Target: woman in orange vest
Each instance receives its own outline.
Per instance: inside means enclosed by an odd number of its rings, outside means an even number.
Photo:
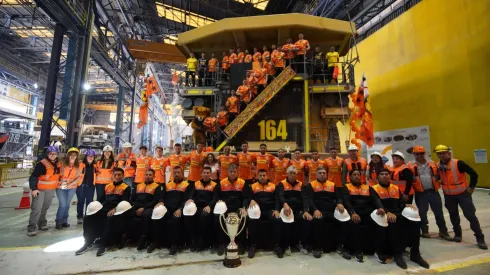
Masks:
[[[84,175],[82,184],[78,187],[76,191],[77,201],[77,224],[82,224],[83,222],[84,213],[87,207],[93,200],[94,195],[95,191],[96,169],[96,164],[95,159],[96,151],[90,149],[85,152],[85,156],[83,160],[84,169],[83,173]]]
[[[59,176],[59,164],[57,158],[59,151],[57,146],[49,146],[46,151],[47,153],[46,157],[37,163],[29,179],[29,185],[32,192],[32,199],[31,210],[27,232],[27,236],[36,236],[38,230],[44,231],[48,230],[46,216],[47,211],[51,204],[56,189],[58,185]]]
[[[391,176],[392,182],[390,183],[397,185],[402,193],[404,198],[405,202],[411,204],[413,201],[414,189],[412,188],[413,178],[413,173],[405,163],[405,159],[403,153],[397,151],[392,154],[393,163],[393,167],[391,171],[392,172]]]
[[[60,176],[56,193],[59,203],[59,205],[56,216],[56,229],[67,228],[71,226],[68,222],[70,204],[78,186],[82,184],[84,176],[84,164],[80,162],[78,158],[80,149],[73,147],[68,150],[64,161],[60,169]]]
[[[368,168],[366,174],[367,180],[370,186],[374,186],[374,185],[378,184],[378,182],[377,177],[379,172],[383,169],[389,169],[388,165],[382,163],[382,157],[381,153],[377,152],[373,152],[371,155],[371,160],[368,165]]]
[[[95,188],[97,197],[97,201],[101,201],[105,193],[105,189],[106,185],[113,182],[113,169],[115,168],[116,164],[113,153],[113,149],[109,144],[103,148],[103,154],[97,162],[96,167],[96,173]]]

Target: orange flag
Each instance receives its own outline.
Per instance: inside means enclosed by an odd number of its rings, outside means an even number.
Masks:
[[[373,118],[371,110],[370,101],[367,83],[366,79],[363,74],[363,77],[357,93],[359,94],[362,104],[359,104],[363,107],[359,109],[362,112],[360,116],[361,120],[360,139],[366,143],[370,148],[374,143],[374,135],[373,122]]]
[[[148,103],[144,103],[140,106],[139,117],[139,121],[138,126],[137,124],[138,129],[142,128],[143,126],[147,124],[148,114]]]
[[[148,97],[155,93],[159,92],[160,90],[157,82],[154,76],[150,76],[152,77],[148,77],[146,81],[146,87],[147,95]]]

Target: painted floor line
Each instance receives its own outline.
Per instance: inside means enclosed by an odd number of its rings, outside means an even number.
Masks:
[[[471,266],[485,263],[490,262],[490,253],[484,253],[479,255],[471,256],[465,258],[445,261],[436,263],[432,265],[432,267],[428,270],[420,267],[411,269],[408,270],[408,273],[413,274],[429,272],[434,272],[438,273],[450,271],[467,267]]]

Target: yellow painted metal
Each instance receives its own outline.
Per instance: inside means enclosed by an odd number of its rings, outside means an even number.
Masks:
[[[227,144],[227,140],[223,141],[215,150],[217,152],[218,152]]]
[[[187,59],[184,55],[175,45],[139,40],[128,39],[127,44],[129,50],[132,56],[138,60],[145,60],[154,62],[183,63],[185,64]]]
[[[304,117],[305,125],[304,123],[305,131],[305,139],[304,137],[305,142],[304,151],[309,153],[310,149],[310,135],[309,110],[309,89],[308,80],[304,80]]]

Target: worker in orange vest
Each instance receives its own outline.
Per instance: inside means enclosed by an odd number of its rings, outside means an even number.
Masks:
[[[291,38],[287,38],[287,40],[286,42],[281,49],[281,50],[284,54],[284,58],[286,63],[285,66],[290,66],[293,58],[295,57],[296,53],[294,46],[294,45]]]
[[[314,181],[315,179],[316,181],[316,170],[321,167],[325,168],[325,166],[324,161],[319,159],[320,157],[318,150],[314,149],[310,151],[311,157],[312,158],[305,162],[305,169],[307,177],[309,183]]]
[[[272,45],[271,48],[272,52],[271,54],[271,58],[272,64],[274,65],[275,71],[275,75],[273,76],[278,76],[280,73],[284,68],[284,53],[276,48],[276,45]]]
[[[439,237],[452,242],[452,238],[449,236],[448,231],[444,217],[441,198],[438,191],[440,187],[437,165],[431,160],[427,160],[425,156],[426,152],[425,148],[422,146],[416,146],[412,148],[415,159],[414,163],[409,161],[408,166],[414,175],[413,187],[415,191],[415,201],[418,208],[421,219],[421,237],[426,238],[430,238],[428,221],[427,216],[429,205],[433,212],[439,229]]]
[[[236,95],[236,94],[235,90],[231,90],[231,95],[227,100],[225,104],[228,110],[228,114],[229,122],[230,123],[236,118],[239,112],[240,100]]]
[[[211,112],[209,116],[204,120],[203,124],[206,128],[206,131],[207,139],[212,143],[210,144],[212,148],[216,148],[217,146],[217,126],[217,119],[214,113],[215,112]]]
[[[254,52],[252,59],[252,68],[254,69],[259,67],[261,62],[262,62],[262,55],[258,50],[258,48],[254,48],[253,50]]]
[[[285,150],[281,148],[277,152],[278,156],[272,160],[272,169],[271,174],[274,177],[270,180],[275,184],[277,185],[283,180],[287,178],[286,172],[287,168],[291,165],[290,159],[285,157]]]
[[[116,166],[116,162],[114,158],[112,146],[106,145],[103,149],[103,154],[97,162],[96,167],[96,176],[95,185],[97,197],[97,201],[101,200],[105,190],[105,186],[113,181],[113,170]]]
[[[223,154],[219,155],[218,158],[217,157],[220,167],[220,180],[222,180],[228,177],[228,169],[231,163],[232,164],[238,164],[238,160],[236,155],[231,154],[231,149],[228,145],[223,148]]]
[[[264,90],[266,85],[267,85],[268,78],[267,69],[261,66],[260,68],[256,69],[254,69],[254,75],[256,82],[257,90],[257,94],[259,94]]]
[[[221,65],[222,70],[221,73],[221,77],[222,81],[228,81],[229,67],[229,58],[226,52],[223,52],[223,55]]]
[[[247,84],[249,87],[252,95],[255,96],[257,95],[257,79],[255,78],[254,71],[252,70],[248,70],[246,76]],[[260,67],[260,64],[259,65]]]
[[[475,170],[471,168],[468,164],[461,160],[453,159],[448,147],[444,145],[439,145],[434,149],[440,161],[437,165],[444,195],[445,201],[445,205],[449,213],[455,234],[453,241],[458,242],[462,242],[462,230],[460,224],[460,219],[458,205],[462,210],[465,217],[470,222],[470,227],[474,233],[477,241],[478,247],[485,250],[488,248],[483,235],[478,218],[476,216],[476,209],[472,199],[472,195],[477,184],[478,179],[478,175]],[[470,175],[470,179],[469,184],[465,174]]]
[[[270,52],[268,50],[267,46],[263,46],[262,57],[262,63],[265,63],[266,62],[269,57],[270,59]]]
[[[255,170],[257,171],[263,169],[261,170],[266,170],[268,174],[268,178],[273,178],[273,175],[271,174],[272,162],[273,161],[275,157],[267,152],[267,145],[263,143],[259,145],[259,153],[256,153],[254,162]],[[258,177],[257,172],[255,174],[256,178]]]
[[[336,185],[336,187],[342,187],[342,174],[341,172],[343,165],[344,160],[342,158],[338,157],[338,152],[337,148],[332,147],[331,149],[330,147],[330,156],[324,160],[325,165],[327,170],[328,180],[334,182]]]
[[[135,178],[134,182],[136,185],[144,182],[145,178],[146,171],[151,168],[151,164],[152,158],[151,156],[147,156],[147,147],[145,146],[140,146],[139,148],[140,154],[138,158],[136,160],[136,167]]]
[[[297,50],[295,58],[296,66],[296,72],[299,73],[306,73],[305,69],[306,67],[306,61],[307,63],[306,56],[307,52],[310,50],[310,46],[308,40],[305,40],[303,34],[298,34],[299,39],[294,45],[294,49]]]
[[[378,174],[382,169],[386,169],[390,170],[390,167],[386,164],[383,163],[381,153],[380,153],[376,151],[371,154],[371,160],[368,165],[368,166],[366,173],[367,181],[371,187],[377,184],[378,182],[377,178]]]
[[[274,75],[276,75],[276,71],[274,66],[270,58],[271,57],[267,57],[265,63],[264,61],[263,66],[266,72],[267,76],[267,83],[265,84],[269,84],[273,79]]]
[[[245,50],[244,64],[245,63],[251,63],[253,59],[251,54],[250,54],[248,50]]]
[[[196,150],[190,152],[189,157],[190,166],[189,167],[189,172],[187,181],[191,184],[193,184],[201,178],[202,173],[202,169],[207,156],[207,153],[203,150],[205,145],[203,144],[197,144],[196,146]]]
[[[132,147],[131,143],[127,142],[123,144],[123,152],[120,153],[117,158],[117,167],[122,168],[124,171],[124,177],[123,181],[129,186],[133,188],[136,169],[136,157],[134,153],[132,151]]]
[[[398,186],[403,195],[405,202],[411,204],[413,200],[414,189],[412,188],[413,180],[413,173],[405,163],[405,158],[402,152],[397,151],[392,154],[393,163],[392,172],[392,183]]]
[[[230,53],[229,60],[230,68],[232,64],[237,64],[238,62],[238,56],[234,49],[232,48],[230,48],[229,53]]]
[[[160,185],[165,183],[166,181],[166,170],[168,163],[168,159],[163,156],[163,147],[159,146],[155,146],[155,156],[152,158],[151,163],[151,169],[153,169],[155,173],[154,174],[154,181]]]
[[[208,86],[214,86],[217,79],[217,69],[219,65],[219,62],[214,53],[213,54],[212,52],[211,57],[208,61],[208,65],[209,81]]]
[[[182,145],[178,143],[174,143],[174,154],[171,154],[167,159],[167,166],[170,166],[171,175],[169,180],[173,182],[173,172],[175,167],[178,166],[182,169],[182,177],[184,172],[183,172],[186,165],[189,161],[189,157],[181,154],[182,150]]]
[[[250,88],[248,85],[247,80],[243,80],[242,85],[238,87],[236,95],[237,94],[240,98],[241,104],[240,109],[243,110],[245,109],[247,105],[251,102],[252,98],[252,94],[251,93]]]
[[[242,63],[244,62],[244,58],[245,56],[244,52],[242,52],[240,47],[237,47],[237,63]]]
[[[79,155],[79,148],[72,147],[67,152],[66,157],[60,168],[60,176],[56,193],[58,199],[59,205],[56,217],[56,229],[68,228],[71,225],[68,223],[69,211],[72,199],[78,187],[82,184],[84,176],[84,164],[78,159]]]
[[[57,158],[59,151],[58,146],[49,146],[46,151],[46,157],[44,158],[35,165],[34,169],[29,178],[29,184],[31,191],[32,199],[31,210],[27,232],[28,236],[37,236],[37,230],[46,231],[48,230],[46,214],[52,202],[60,175],[60,164]]]
[[[367,167],[367,163],[366,159],[358,156],[358,148],[354,145],[349,145],[348,150],[349,158],[345,159],[342,168],[342,182],[345,186],[345,184],[350,182],[350,179],[348,174],[352,169],[356,169],[361,171],[361,183],[365,184],[366,182],[366,175],[365,175]]]
[[[295,166],[297,175],[296,174],[296,179],[301,182],[306,183],[305,178],[305,170],[306,160],[302,159],[302,154],[300,150],[299,149],[295,149],[294,152],[294,158],[291,159],[291,164]]]
[[[221,106],[217,116],[217,124],[220,129],[224,130],[224,128],[228,123],[228,113],[225,108],[224,106]]]

